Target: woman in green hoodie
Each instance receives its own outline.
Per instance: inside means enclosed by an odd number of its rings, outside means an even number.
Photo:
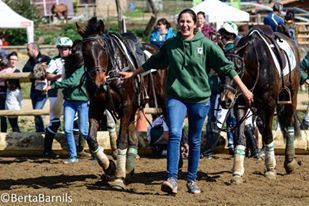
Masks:
[[[154,55],[138,69],[132,72],[122,72],[120,73],[124,79],[130,78],[150,69],[161,69],[168,68],[168,75],[166,85],[166,93],[167,97],[166,101],[167,115],[166,119],[169,127],[170,136],[167,151],[167,180],[162,183],[161,190],[170,194],[177,194],[178,165],[182,127],[186,115],[188,115],[189,127],[188,143],[189,147],[187,182],[188,192],[196,194],[201,192],[196,182],[198,168],[200,156],[200,147],[202,128],[204,121],[209,109],[209,99],[211,92],[208,80],[208,74],[209,68],[213,68],[217,72],[230,76],[238,85],[249,105],[253,100],[253,95],[243,83],[237,74],[232,63],[226,59],[221,49],[209,39],[205,38],[201,32],[197,32],[197,17],[193,10],[189,9],[185,9],[178,15],[178,25],[179,31],[176,37],[167,40],[160,49],[158,53]]]

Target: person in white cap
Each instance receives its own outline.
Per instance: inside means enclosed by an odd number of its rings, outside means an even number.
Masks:
[[[44,149],[43,156],[53,158],[59,157],[52,151],[52,143],[55,136],[60,126],[60,117],[62,113],[63,101],[63,95],[61,91],[55,90],[48,90],[48,96],[50,103],[50,122],[45,131]],[[52,59],[48,65],[46,78],[50,83],[52,85],[57,81],[61,82],[64,77],[64,58],[71,54],[71,48],[74,42],[70,38],[66,37],[59,37],[56,41],[56,46],[58,50],[58,55]]]

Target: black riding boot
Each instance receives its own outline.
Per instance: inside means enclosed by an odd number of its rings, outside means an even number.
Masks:
[[[52,145],[55,135],[56,134],[54,134],[47,129],[49,128],[46,128],[45,131],[44,148],[43,156],[50,158],[57,158],[60,156],[56,154],[52,151]]]
[[[202,154],[205,158],[210,159],[212,159],[212,157],[214,153],[219,140],[219,133],[217,132],[211,132],[210,136],[206,139],[206,145],[205,150]]]
[[[245,126],[245,137],[246,135],[248,145],[247,146],[249,150],[250,148],[251,153],[250,157],[255,157],[253,158],[259,159],[259,151],[258,147],[254,133],[254,128],[251,126]]]

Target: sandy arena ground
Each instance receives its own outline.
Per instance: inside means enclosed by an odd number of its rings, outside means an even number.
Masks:
[[[198,183],[202,189],[202,193],[198,195],[189,194],[186,189],[185,172],[180,174],[178,192],[177,196],[168,196],[160,191],[160,185],[165,176],[165,166],[166,162],[165,158],[158,159],[148,158],[142,158],[138,160],[135,174],[127,179],[127,190],[123,191],[118,191],[110,188],[100,179],[101,171],[96,162],[88,159],[82,159],[79,163],[72,165],[64,165],[61,159],[55,160],[24,158],[0,158],[0,194],[34,195],[44,194],[49,196],[56,195],[72,200],[71,205],[191,205],[278,205],[282,206],[287,205],[309,205],[309,156],[304,156],[298,155],[297,159],[301,165],[296,172],[290,175],[286,175],[283,166],[284,156],[277,156],[277,180],[271,181],[263,176],[264,170],[264,165],[263,160],[247,159],[245,161],[246,172],[245,173],[245,182],[241,185],[230,185],[232,162],[231,156],[224,154],[219,154],[212,160],[201,159],[200,164],[200,169],[198,177]],[[50,205],[64,205],[64,203],[55,202]],[[31,203],[28,205],[46,205],[42,203]],[[187,165],[187,160],[185,162],[183,171],[186,171]],[[18,205],[25,205],[25,203],[21,203]],[[0,201],[0,206],[4,203]]]

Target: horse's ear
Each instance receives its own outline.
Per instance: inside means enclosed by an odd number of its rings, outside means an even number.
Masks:
[[[79,34],[83,37],[85,33],[85,26],[84,25],[80,25],[77,21],[76,23],[76,27]]]
[[[101,20],[99,20],[97,30],[98,34],[102,35],[104,33],[105,27],[104,22]]]

